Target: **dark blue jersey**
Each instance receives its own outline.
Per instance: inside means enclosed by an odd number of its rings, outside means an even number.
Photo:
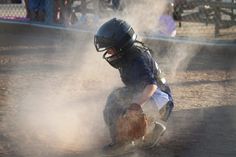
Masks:
[[[141,90],[147,85],[152,84],[156,84],[157,86],[157,72],[158,72],[156,63],[153,59],[148,49],[136,46],[134,46],[128,50],[125,54],[122,59],[122,63],[119,69],[122,81],[127,87]]]

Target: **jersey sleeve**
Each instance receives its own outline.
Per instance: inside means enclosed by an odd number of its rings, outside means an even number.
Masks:
[[[154,70],[152,65],[149,60],[139,57],[141,58],[136,58],[134,61],[134,63],[133,68],[134,72],[138,75],[136,76],[138,81],[143,83],[144,85],[155,84],[157,85],[157,82],[155,76]]]

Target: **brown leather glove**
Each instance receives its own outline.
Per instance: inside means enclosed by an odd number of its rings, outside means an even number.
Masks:
[[[127,142],[138,139],[144,136],[146,132],[147,126],[147,122],[146,115],[144,114],[142,109],[140,105],[138,104],[132,103],[134,104],[130,104],[130,105],[127,109],[124,115],[122,115],[118,118],[116,126],[117,129],[116,134],[117,132],[116,140],[119,142]]]
[[[131,103],[133,104],[130,104],[127,110],[130,111],[144,112],[143,111],[141,105],[140,105],[136,103]]]

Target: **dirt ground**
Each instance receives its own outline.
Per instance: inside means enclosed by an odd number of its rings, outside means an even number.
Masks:
[[[114,70],[110,68],[101,69],[108,66],[102,59],[101,55],[95,55],[95,51],[89,46],[85,46],[89,39],[83,39],[76,41],[59,37],[50,38],[36,34],[27,35],[7,33],[1,33],[0,41],[0,156],[65,156],[69,157],[76,156],[81,156],[79,148],[87,147],[89,141],[93,141],[93,145],[102,144],[107,141],[102,134],[97,143],[94,139],[85,139],[91,134],[86,134],[86,125],[80,132],[80,138],[75,137],[77,141],[69,142],[64,142],[72,137],[63,136],[72,133],[74,125],[69,125],[65,119],[68,117],[69,121],[74,120],[64,112],[75,113],[66,107],[60,108],[58,106],[50,105],[53,101],[59,102],[63,101],[68,103],[70,108],[82,102],[88,106],[80,108],[88,118],[87,132],[99,132],[100,124],[92,128],[89,120],[94,119],[101,118],[103,106],[107,95],[115,85],[120,83],[108,82],[112,80],[118,81],[112,76],[116,76]],[[232,51],[208,51],[205,49],[198,49],[194,52],[189,51],[186,55],[181,57],[182,52],[178,53],[174,50],[166,54],[158,56],[159,63],[165,73],[173,92],[175,103],[175,109],[167,125],[167,132],[160,141],[160,145],[150,150],[131,155],[133,157],[191,157],[236,157],[236,151],[236,53]],[[54,133],[50,134],[41,128],[51,127],[51,125],[61,131],[60,140],[53,137]],[[99,103],[101,108],[86,109],[93,103]],[[41,139],[53,139],[57,144],[53,146]],[[54,115],[59,121],[60,127],[50,119]],[[43,121],[41,121],[44,117],[50,118]],[[65,117],[57,117],[58,113]],[[94,116],[95,111],[100,116]],[[93,54],[99,59],[94,59]],[[94,98],[93,94],[98,96]],[[43,96],[49,96],[47,99]],[[97,99],[94,101],[89,99]],[[47,102],[46,106],[43,102]],[[75,117],[78,116],[76,112]]]

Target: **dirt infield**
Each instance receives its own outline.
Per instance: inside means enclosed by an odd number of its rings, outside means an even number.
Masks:
[[[64,36],[55,36],[35,34],[23,34],[1,33],[0,41],[0,156],[71,156],[85,156],[80,154],[81,150],[91,149],[100,146],[108,141],[107,133],[104,128],[102,117],[102,112],[106,97],[114,86],[120,86],[119,75],[103,61],[101,54],[96,53],[93,47],[93,42],[91,38],[68,38]],[[234,157],[236,153],[236,72],[236,54],[234,48],[213,46],[209,48],[191,45],[178,44],[168,49],[166,53],[155,53],[171,87],[175,101],[175,110],[167,126],[167,130],[158,147],[148,151],[138,152],[132,157],[154,157],[158,156],[165,157],[207,157],[211,156],[218,157]],[[159,50],[156,46],[152,48]]]

